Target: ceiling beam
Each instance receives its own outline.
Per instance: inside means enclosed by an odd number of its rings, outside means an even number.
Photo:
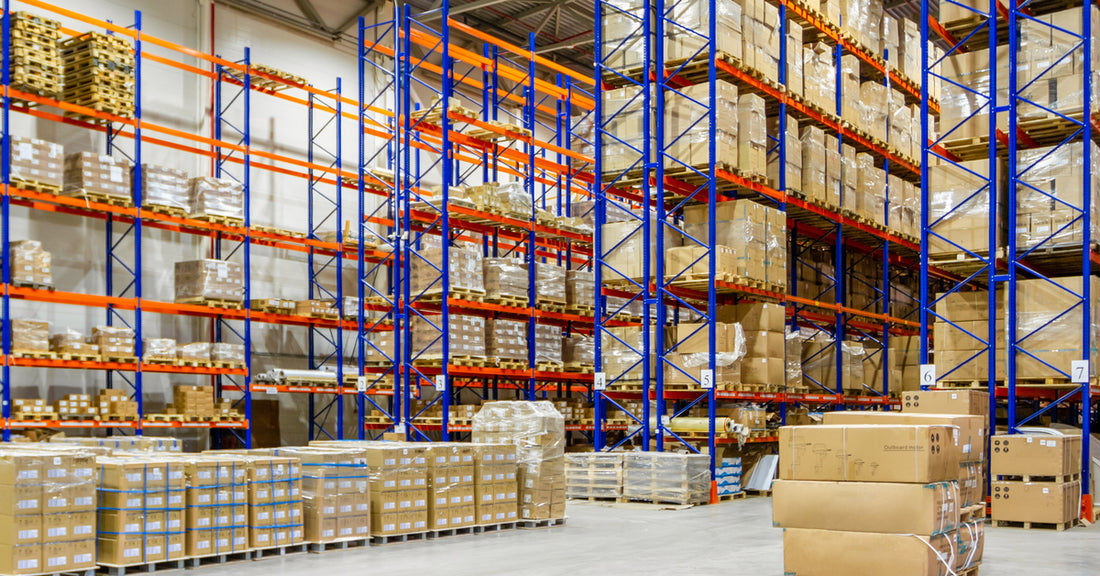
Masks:
[[[385,2],[385,0],[367,0],[356,13],[346,19],[334,29],[339,33],[343,33],[349,28],[356,24],[359,18],[363,17],[374,11],[377,7]]]
[[[323,31],[330,31],[319,14],[319,13],[310,1],[311,0],[295,0],[295,3],[304,16],[314,23],[317,27]]]
[[[449,12],[449,16],[454,16],[507,2],[509,0],[475,0],[475,1],[460,5],[456,7],[452,7]],[[442,10],[435,11],[416,18],[421,22],[428,22],[440,19],[442,16]]]
[[[565,49],[569,49],[594,43],[594,36],[591,32],[589,34],[546,46],[536,48],[536,54],[544,54],[554,52]]]

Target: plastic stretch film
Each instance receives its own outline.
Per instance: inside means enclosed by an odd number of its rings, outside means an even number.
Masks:
[[[233,302],[243,302],[243,273],[241,264],[230,261],[211,259],[175,262],[174,275],[175,297],[177,301],[188,299],[223,300]]]
[[[548,401],[495,401],[486,403],[474,417],[472,439],[474,444],[502,444],[515,446],[517,451],[519,518],[525,520],[563,518],[565,512],[564,437],[564,421],[560,413]]]
[[[536,266],[535,290],[537,303],[541,304],[545,303],[564,306],[567,302],[567,293],[566,289],[567,273],[566,268],[547,262],[539,262]]]
[[[623,497],[628,499],[655,502],[694,504],[706,503],[709,496],[709,459],[706,455],[682,454],[667,452],[628,452],[624,454],[623,473]]]
[[[527,323],[522,321],[500,319],[486,320],[486,349],[488,357],[496,361],[502,360],[526,364],[528,360]]]
[[[24,240],[11,243],[9,251],[11,274],[13,283],[40,284],[52,285],[53,281],[51,268],[52,260],[51,253],[43,249],[41,242],[32,240]]]
[[[214,216],[244,220],[244,194],[243,185],[233,180],[208,177],[197,177],[189,180],[189,199],[190,211],[193,215],[206,216]]]
[[[189,189],[188,174],[182,170],[149,164],[143,164],[141,172],[142,202],[142,207],[163,207],[180,209],[186,214],[189,210]]]
[[[12,184],[18,187],[24,183],[30,183],[44,185],[60,192],[64,184],[64,150],[62,145],[42,140],[11,135],[11,176]]]
[[[75,196],[95,200],[99,197],[122,198],[131,198],[131,172],[130,163],[124,159],[86,152],[67,154],[64,165],[64,195]]]
[[[485,294],[484,274],[482,268],[482,256],[480,252],[454,247],[448,249],[448,265],[449,283],[448,288],[454,298],[462,292],[466,292],[477,295]],[[443,248],[420,249],[418,257],[411,257],[411,291],[414,297],[442,293]]]
[[[513,258],[484,258],[483,265],[486,298],[502,301],[506,303],[514,303],[526,305],[528,301],[528,275],[527,264],[520,260]]]
[[[448,334],[447,351],[450,357],[467,357],[481,359],[487,357],[487,320],[479,316],[451,314],[448,319]],[[413,357],[420,360],[443,359],[445,341],[442,337],[442,316],[430,316],[426,318],[415,316],[411,325]],[[383,358],[379,353],[376,358],[381,362]]]

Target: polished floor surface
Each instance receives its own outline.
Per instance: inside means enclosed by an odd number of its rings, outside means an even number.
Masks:
[[[570,503],[567,526],[552,529],[507,531],[503,533],[457,537],[319,554],[299,554],[275,559],[201,569],[202,576],[228,576],[324,574],[330,576],[384,575],[451,576],[515,575],[686,576],[700,574],[759,576],[782,576],[781,531],[770,526],[770,498],[751,498],[714,505],[682,510],[662,510],[647,506]],[[1100,573],[1100,525],[1063,532],[988,527],[985,560],[980,570],[980,576],[1095,576]]]

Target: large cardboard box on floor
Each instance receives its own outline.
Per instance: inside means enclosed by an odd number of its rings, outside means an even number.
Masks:
[[[871,425],[821,426],[788,426],[779,429],[779,478],[787,480],[857,481],[874,482],[936,482],[956,479],[960,462],[957,451],[947,449],[952,433],[951,428],[946,426],[903,426]]]
[[[906,534],[888,534],[799,529],[785,529],[784,534],[784,574],[788,576],[885,576],[942,576],[955,569],[955,550],[954,533],[941,534],[922,539]]]
[[[988,392],[977,390],[929,390],[905,392],[902,396],[902,412],[934,414],[943,414],[978,415],[982,416],[988,421],[990,405],[990,398]]]
[[[1058,477],[1080,473],[1082,460],[1082,440],[1080,436],[1045,436],[1016,434],[1018,435],[1000,435],[992,437],[991,458],[991,473],[996,476],[1049,476]]]
[[[777,527],[899,534],[931,535],[954,530],[959,524],[958,488],[955,482],[940,482],[927,484],[911,483],[828,482],[776,480],[773,484],[773,525]]]
[[[995,521],[1061,524],[1071,522],[1078,516],[1080,509],[1081,487],[1080,481],[1064,482],[1039,482],[995,481],[992,485],[992,517]]]
[[[858,411],[837,411],[824,413],[822,423],[829,425],[862,424],[916,425],[944,425],[954,427],[953,444],[959,453],[960,462],[983,461],[985,441],[984,419],[980,416],[943,414],[945,415],[910,413]]]

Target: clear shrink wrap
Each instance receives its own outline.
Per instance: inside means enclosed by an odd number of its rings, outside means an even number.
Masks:
[[[1079,145],[1026,149],[1019,152],[1017,161],[1022,184],[1017,190],[1016,215],[1016,247],[1019,252],[1035,247],[1052,248],[1063,246],[1082,246],[1084,241],[1083,209],[1090,211],[1090,239],[1100,239],[1100,147],[1091,142],[1089,155],[1090,163],[1090,198],[1083,198],[1084,162],[1083,147]]]
[[[854,205],[854,211],[868,220],[881,224],[885,223],[885,209],[887,178],[886,172],[875,165],[875,156],[865,153],[857,153],[856,158],[858,177],[856,191],[856,201]]]
[[[502,444],[515,446],[517,451],[517,467],[519,518],[525,520],[563,518],[565,511],[565,486],[564,453],[565,443],[564,420],[552,403],[545,401],[496,401],[485,403],[473,419],[472,442],[476,444]]]
[[[240,263],[230,261],[213,259],[179,262],[175,263],[174,273],[175,301],[195,299],[204,300],[225,300],[231,302],[243,302],[243,272]]]
[[[50,323],[46,321],[22,319],[11,319],[12,350],[22,352],[46,352],[50,350],[49,335]]]
[[[303,447],[276,448],[268,450],[274,456],[296,458],[301,462],[301,496],[303,511],[304,541],[317,543],[366,538],[371,535],[373,522],[371,516],[377,507],[372,505],[375,471],[368,464],[367,453],[360,446],[358,441],[341,447],[323,445]]]
[[[1070,375],[1072,363],[1087,356],[1092,378],[1097,374],[1098,350],[1100,343],[1100,311],[1090,306],[1091,317],[1087,319],[1091,345],[1089,350],[1083,350],[1081,335],[1085,328],[1079,296],[1083,289],[1081,276],[1071,276],[1058,278],[1021,280],[1017,282],[1017,309],[1016,336],[1019,352],[1016,356],[1016,372],[1019,379],[1067,379]],[[1089,276],[1090,290],[1100,290],[1100,278]],[[1007,293],[997,295],[1000,309],[1007,307]]]
[[[182,170],[143,163],[141,173],[142,206],[148,208],[166,208],[182,210],[186,214],[189,210],[189,191],[188,174]]]
[[[497,301],[527,305],[528,299],[528,272],[526,262],[513,258],[484,258],[483,265],[486,298]]]
[[[804,340],[802,351],[802,366],[805,384],[813,392],[822,389],[835,392],[837,388],[835,355],[836,346],[832,336],[824,332],[819,332]],[[840,389],[849,394],[858,394],[864,392],[864,381],[863,360],[865,354],[863,344],[856,341],[846,340],[841,342],[841,378]]]
[[[97,560],[99,564],[120,566],[145,564],[179,559],[196,554],[186,548],[187,517],[191,515],[187,509],[185,466],[183,461],[145,454],[102,456],[97,459],[98,477],[98,521]],[[208,519],[213,517],[212,511],[204,517]]]
[[[959,254],[968,251],[981,255],[990,251],[990,221],[989,214],[991,193],[998,194],[1001,188],[998,173],[992,176],[995,190],[990,192],[990,181],[989,162],[984,159],[951,164],[932,165],[929,169],[928,185],[929,195],[929,253],[933,255]],[[1002,240],[1002,231],[999,223],[994,223],[995,247],[1000,247]],[[1022,191],[1022,197],[1027,199],[1030,195]]]
[[[709,87],[707,83],[697,84],[669,94],[665,104],[665,140],[668,144],[664,154],[665,168],[675,170],[685,167],[701,167],[710,165],[708,118],[712,107],[715,115],[715,163],[727,166],[737,166],[738,126],[738,91],[734,84],[719,79],[715,85],[715,106],[710,106]]]
[[[802,358],[803,340],[801,330],[797,328],[792,328],[788,327],[785,338],[786,380],[787,392],[793,392],[803,387],[803,375]]]
[[[211,359],[211,343],[207,342],[193,342],[195,343],[181,344],[176,347],[176,355],[178,359],[184,362],[208,363]]]
[[[203,556],[234,553],[249,550],[248,477],[246,464],[237,454],[220,453],[216,454],[189,454],[176,457],[182,462],[186,484],[186,512],[184,525],[186,530],[186,548],[188,556]]]
[[[646,36],[641,27],[644,14],[644,3],[637,0],[617,0],[606,3],[601,18],[603,22],[603,41],[600,48],[604,65],[615,70],[641,65],[644,61]]]
[[[804,99],[829,113],[835,114],[836,108],[836,75],[835,54],[832,48],[823,42],[817,42],[803,46],[803,73],[805,78],[813,80],[804,82]]]
[[[142,356],[144,361],[155,360],[175,360],[177,357],[177,347],[175,339],[165,338],[144,338],[142,341]]]
[[[801,137],[802,171],[801,189],[803,194],[812,199],[815,203],[823,205],[829,203],[826,194],[826,173],[827,165],[826,161],[825,132],[818,126],[803,126]]]
[[[41,242],[33,240],[23,240],[10,243],[9,254],[12,281],[17,285],[29,284],[33,286],[40,284],[52,285],[53,281],[52,274],[52,257],[51,253],[43,249]]]
[[[428,445],[426,457],[427,467],[427,519],[429,530],[444,530],[473,526],[476,522],[476,463],[477,451],[474,445],[466,443],[441,442]]]
[[[644,109],[644,98],[639,87],[629,86],[602,92],[604,114],[606,119],[603,128],[603,162],[601,169],[604,174],[604,180],[609,182],[619,177],[622,173],[641,169],[642,152],[648,144],[652,153],[650,158],[657,158],[654,148],[656,138],[651,135],[647,145],[645,137],[644,124],[647,113]],[[652,121],[652,110],[648,116]],[[640,35],[636,37],[640,40],[644,37]]]
[[[27,185],[40,185],[57,193],[61,192],[64,184],[64,150],[62,145],[42,140],[11,135],[11,176],[12,185],[18,187],[30,187]]]
[[[81,197],[93,200],[103,197],[128,199],[132,198],[130,164],[126,159],[86,152],[80,152],[66,155],[64,165],[64,195]]]
[[[940,95],[941,114],[939,120],[941,136],[946,142],[985,135],[990,132],[989,103],[990,85],[990,55],[987,48],[960,54],[956,52],[943,59],[942,72],[947,81],[943,84]],[[1009,50],[1007,45],[1001,45],[995,55],[997,83],[996,106],[1008,106]],[[1003,131],[1008,129],[1007,115],[999,114],[997,120],[997,128]],[[914,117],[914,122],[919,122],[919,115]]]
[[[486,351],[488,358],[494,361],[508,361],[526,364],[528,360],[527,322],[514,320],[498,319],[491,319],[486,321]]]
[[[210,361],[233,364],[245,364],[245,353],[243,344],[219,343],[212,343],[210,349]]]
[[[643,345],[642,331],[637,327],[628,326],[608,328],[601,334],[601,371],[606,373],[609,385],[622,380],[641,380],[643,372],[643,365],[642,361]],[[659,363],[656,358],[655,331],[650,331],[650,366],[651,376],[655,376],[657,367]]]
[[[463,357],[483,359],[487,356],[487,330],[486,319],[479,316],[451,314],[448,320],[448,352],[450,358]],[[412,326],[412,339],[413,357],[419,360],[442,359],[444,354],[442,333],[441,316],[430,316],[426,317],[414,316]],[[385,356],[376,352],[372,355],[372,361],[385,362]],[[386,357],[392,354],[389,348],[384,348]],[[381,345],[388,344],[382,340]]]
[[[546,303],[564,306],[567,302],[566,284],[567,280],[567,272],[565,268],[548,262],[538,262],[536,266],[536,277],[535,282],[536,302],[540,304]]]
[[[486,294],[481,252],[455,247],[449,247],[448,252],[448,265],[449,289],[453,294],[465,292],[470,294],[479,295]],[[443,259],[443,248],[420,249],[417,256],[411,256],[411,291],[414,297],[424,295],[441,294],[443,289],[442,281]]]
[[[111,453],[144,452],[181,452],[181,445],[179,439],[168,437],[129,436],[116,436],[101,438],[73,437],[62,437],[54,436],[49,439],[50,443],[72,444],[91,449],[104,449],[103,455]],[[100,391],[100,396],[109,390]]]
[[[757,94],[740,94],[738,101],[738,132],[737,136],[738,150],[738,167],[742,175],[748,177],[758,176],[767,177],[767,150],[768,144],[765,102],[763,98]]]
[[[134,331],[127,327],[111,326],[96,326],[92,329],[91,342],[97,346],[99,353],[104,359],[133,357],[135,352]]]
[[[634,218],[629,221],[602,225],[603,240],[605,249],[604,265],[601,273],[604,282],[625,282],[625,279],[640,280],[646,276],[645,266],[646,262],[642,255],[647,241],[642,220]],[[657,268],[657,260],[664,256],[657,249],[658,234],[663,234],[665,250],[681,246],[684,240],[677,229],[661,224],[656,218],[655,213],[651,212],[648,214],[650,225],[648,243],[650,247],[649,276],[653,277]]]
[[[592,337],[580,334],[570,334],[562,339],[562,356],[564,364],[568,368],[572,368],[593,367],[595,362],[595,341]]]
[[[59,353],[77,355],[98,355],[98,347],[93,344],[87,342],[83,334],[67,327],[63,332],[55,333],[50,336],[50,350]]]
[[[683,454],[668,452],[627,452],[623,456],[622,496],[627,499],[652,502],[690,504],[700,504],[708,501],[710,481],[709,457],[702,454]]]
[[[552,325],[536,324],[535,329],[535,358],[536,364],[545,364],[544,369],[559,370],[563,367],[563,351],[562,332],[560,327]]]
[[[593,452],[589,453],[569,453],[565,455],[566,494],[570,498],[583,499],[596,498],[619,499],[622,495],[623,469],[623,453],[613,452]]]
[[[196,177],[189,180],[189,209],[191,214],[197,216],[212,216],[240,220],[244,220],[244,192],[242,184],[233,180],[208,177]]]
[[[682,323],[673,328],[666,329],[666,334],[675,334],[676,344],[668,350],[664,364],[665,384],[698,385],[698,381],[701,377],[700,371],[709,367],[710,349],[709,329],[705,323]],[[746,340],[741,324],[717,322],[715,326],[715,366],[714,381],[716,385],[739,384],[741,380],[741,360],[746,356]]]

